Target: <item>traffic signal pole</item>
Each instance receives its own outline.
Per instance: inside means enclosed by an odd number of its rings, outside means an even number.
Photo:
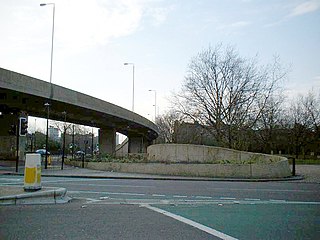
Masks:
[[[19,124],[20,120],[18,117],[18,121],[16,127],[16,172],[18,172],[19,158],[19,136],[20,138],[19,134],[20,136],[19,131]]]
[[[27,136],[28,122],[26,117],[21,117],[17,119],[17,123],[15,128],[16,138],[16,172],[18,172],[19,160],[19,154],[20,136]]]

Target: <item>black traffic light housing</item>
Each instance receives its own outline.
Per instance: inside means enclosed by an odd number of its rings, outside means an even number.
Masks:
[[[20,136],[26,136],[28,127],[28,123],[27,118],[21,117],[19,120],[20,125],[19,123],[20,128],[18,129],[20,130],[19,133]]]

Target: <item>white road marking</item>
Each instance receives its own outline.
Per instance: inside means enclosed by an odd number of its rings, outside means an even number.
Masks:
[[[106,187],[116,187],[133,188],[154,188],[154,186],[145,186],[129,185],[116,185],[100,184],[94,184],[78,183],[70,183],[67,185],[72,185],[81,186],[86,185],[84,186],[89,186]]]
[[[174,198],[188,198],[188,196],[182,195],[173,195]]]
[[[210,234],[211,235],[218,237],[225,240],[236,240],[236,238],[230,236],[214,229],[208,227],[199,223],[195,222],[191,220],[175,214],[169,212],[149,205],[140,205],[146,208],[164,215],[172,218],[179,221],[194,227],[205,232]]]
[[[85,179],[73,178],[73,179],[57,180],[43,180],[40,182],[47,183],[52,183],[67,182],[82,182],[97,181],[114,181],[114,179]]]
[[[0,177],[1,181],[10,181],[8,182],[13,181],[22,181],[22,179],[10,178],[1,178]]]
[[[73,199],[86,200],[87,202],[88,203],[98,202],[101,200],[91,198],[77,197],[76,197]]]
[[[275,199],[271,199],[268,201],[273,202],[286,202],[286,200],[279,199],[281,200]]]
[[[272,189],[264,188],[266,189],[260,188],[212,188],[212,190],[221,190],[236,191],[234,192],[241,191],[251,191],[268,192],[314,192],[317,190],[310,190],[294,189],[295,190],[287,189]]]
[[[167,195],[157,194],[152,194],[152,196],[157,197],[165,197]]]
[[[262,199],[250,198],[244,198],[245,201],[260,201]]]
[[[195,196],[195,198],[200,199],[212,199],[212,197],[206,196]]]
[[[131,193],[119,192],[121,193],[117,192],[106,192],[92,191],[88,191],[80,190],[78,191],[68,191],[66,192],[73,194],[71,193],[75,194],[88,193],[98,194],[115,195],[120,195],[137,196],[144,196],[147,194],[137,193]]]
[[[228,197],[220,197],[221,200],[236,200],[236,198]]]

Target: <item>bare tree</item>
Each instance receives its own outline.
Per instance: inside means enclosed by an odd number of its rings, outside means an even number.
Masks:
[[[261,111],[261,114],[257,121],[256,126],[257,133],[261,144],[261,150],[265,152],[269,153],[274,150],[277,146],[277,135],[283,130],[284,122],[284,114],[285,110],[284,103],[285,98],[281,91],[279,91],[275,94],[272,94],[266,102],[264,106]]]
[[[174,128],[177,121],[180,122],[182,121],[182,116],[177,112],[173,110],[171,110],[162,115],[157,117],[156,124],[158,126],[159,132],[160,133],[158,138],[157,142],[171,143],[175,142],[174,132]]]
[[[302,98],[302,103],[305,110],[308,115],[309,121],[308,119],[309,124],[311,124],[310,128],[317,133],[320,134],[320,92],[318,93],[318,97],[313,91],[309,91],[306,97]]]
[[[291,131],[291,141],[294,146],[295,154],[297,159],[301,152],[305,157],[305,148],[309,143],[314,143],[320,139],[320,133],[319,129],[320,123],[320,94],[317,98],[314,92],[309,92],[306,96],[300,95],[291,103],[290,110],[289,127]]]
[[[211,47],[201,52],[191,60],[185,80],[183,84],[182,91],[175,99],[175,104],[178,108],[179,112],[196,122],[198,122],[204,126],[210,126],[212,133],[219,145],[239,149],[244,148],[243,143],[245,143],[246,134],[246,130],[252,129],[255,125],[267,103],[268,99],[277,87],[278,82],[286,76],[282,70],[277,57],[272,65],[266,66],[259,66],[256,59],[247,59],[240,57],[233,47],[229,47],[223,48],[221,44],[213,49]]]

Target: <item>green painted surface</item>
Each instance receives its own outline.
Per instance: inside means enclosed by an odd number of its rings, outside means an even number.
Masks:
[[[192,220],[239,239],[320,239],[320,205],[292,204],[228,204],[220,206],[216,204],[210,205],[157,205],[157,207]]]

